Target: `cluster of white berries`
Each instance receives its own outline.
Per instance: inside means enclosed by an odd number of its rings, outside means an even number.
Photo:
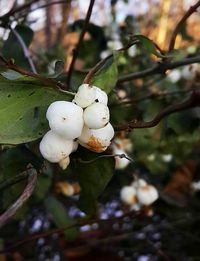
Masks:
[[[139,179],[135,181],[129,186],[126,186],[121,189],[120,195],[121,199],[125,204],[129,205],[132,210],[140,210],[142,206],[150,206],[153,202],[157,200],[159,196],[158,193],[157,189],[152,185],[148,184],[145,180],[141,179]]]
[[[40,143],[40,152],[44,158],[53,163],[58,163],[64,169],[66,169],[70,162],[69,155],[76,150],[79,144],[91,150],[99,153],[105,151],[110,144],[111,140],[114,136],[114,130],[112,126],[109,122],[110,118],[110,113],[107,105],[108,101],[108,97],[106,93],[99,88],[88,84],[82,84],[79,88],[72,102],[64,101],[57,101],[52,103],[47,110],[46,117],[49,122],[50,131],[46,133]]]

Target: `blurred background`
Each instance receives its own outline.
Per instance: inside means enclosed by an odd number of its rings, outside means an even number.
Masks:
[[[200,146],[200,109],[196,108],[173,114],[164,119],[155,128],[135,129],[131,132],[119,132],[113,142],[110,151],[116,154],[124,154],[132,160],[115,157],[115,170],[110,182],[99,198],[97,214],[87,221],[86,216],[77,203],[81,189],[77,179],[78,171],[88,172],[97,171],[91,168],[76,169],[76,159],[86,154],[86,150],[80,148],[73,154],[71,166],[64,171],[46,162],[46,169],[42,168],[43,161],[38,151],[38,141],[32,142],[26,146],[2,146],[0,157],[0,182],[22,171],[28,163],[33,162],[41,171],[36,189],[33,196],[16,215],[11,222],[0,230],[0,250],[9,249],[0,254],[0,261],[11,260],[17,261],[26,260],[50,261],[71,260],[91,260],[160,261],[200,261],[199,243],[200,241],[199,218],[200,204],[199,158]],[[98,61],[127,45],[131,36],[141,34],[154,41],[162,51],[167,51],[171,35],[176,25],[189,7],[198,1],[192,0],[105,0],[96,0],[88,28],[77,59],[72,76],[71,89],[75,92],[87,73]],[[64,82],[73,56],[73,51],[77,44],[90,1],[73,0],[69,1],[41,0],[30,1],[20,0],[0,0],[0,19],[14,8],[19,8],[19,11],[10,15],[9,26],[20,34],[29,49],[38,73],[52,77]],[[109,95],[109,106],[111,113],[111,121],[114,126],[136,119],[149,121],[165,108],[175,102],[180,102],[188,98],[193,90],[199,90],[200,65],[196,63],[169,70],[164,74],[158,74],[123,82],[117,82],[115,90]],[[180,61],[186,58],[199,56],[200,46],[200,10],[198,9],[183,25],[176,39],[175,48],[172,53],[172,61]],[[134,45],[120,54],[117,61],[119,77],[150,68],[160,59],[143,49]],[[143,179],[154,186],[159,193],[159,198],[155,203],[145,206],[124,203],[120,196],[121,189],[138,179]],[[28,71],[30,68],[19,45],[15,45],[8,24],[3,20],[0,29],[0,50],[6,59],[14,58],[16,64]],[[21,182],[3,191],[0,201],[0,213],[3,213],[23,189],[25,183]],[[65,68],[59,76],[55,76],[55,63],[62,60]],[[66,230],[61,228],[74,224],[75,220],[83,224]],[[101,170],[101,161],[97,167]]]

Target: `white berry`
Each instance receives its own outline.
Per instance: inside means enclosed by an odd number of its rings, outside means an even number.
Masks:
[[[95,89],[95,101],[97,102],[104,103],[102,104],[107,105],[108,101],[108,97],[106,93],[102,90],[99,88],[95,86],[92,87]]]
[[[75,96],[73,102],[75,103],[79,106],[83,108],[85,108],[92,104],[95,100],[95,97],[96,93],[94,88],[88,84],[82,84],[78,89],[78,91]]]
[[[136,203],[136,190],[131,186],[126,186],[122,188],[120,192],[120,197],[123,202],[129,205],[131,205],[135,203]]]
[[[78,149],[78,145],[79,145],[77,141],[74,141],[73,143],[73,147],[72,152],[74,152]]]
[[[56,101],[51,104],[48,109],[46,115],[47,120],[48,118],[50,128],[56,133],[67,139],[74,139],[80,136],[81,134],[84,123],[83,120],[83,109],[71,102],[63,101]]]
[[[137,190],[137,195],[138,201],[141,205],[145,205],[146,206],[153,204],[152,203],[158,199],[158,192],[156,188],[154,186],[150,185],[146,185],[146,186],[139,187]]]
[[[147,186],[147,182],[143,179],[139,179],[135,180],[134,182],[132,182],[131,186],[132,186],[137,189],[137,188]]]
[[[102,128],[109,122],[110,116],[109,110],[107,106],[101,103],[93,103],[92,105],[88,106],[85,110],[83,115],[85,124],[90,128],[93,129],[97,129]]]
[[[50,130],[45,134],[40,143],[40,146],[39,146],[42,156],[50,162],[55,163],[59,162],[63,159],[69,156],[69,155],[72,151],[73,145],[73,141],[71,140],[67,140],[57,135],[57,134]]]
[[[91,150],[99,153],[105,151],[110,144],[111,140],[114,136],[114,130],[111,124],[109,122],[104,128],[96,129],[90,129],[86,126],[84,126],[81,136],[78,139],[79,143],[83,146]]]

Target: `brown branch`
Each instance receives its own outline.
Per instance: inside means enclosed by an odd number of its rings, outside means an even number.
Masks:
[[[61,82],[57,82],[57,81],[51,78],[48,78],[33,72],[27,71],[25,69],[21,68],[14,64],[12,60],[7,61],[4,57],[0,55],[0,67],[4,67],[2,68],[13,70],[25,76],[29,76],[39,80],[40,81],[46,86],[50,86],[54,88],[59,89],[63,88],[63,84]]]
[[[123,76],[118,79],[117,84],[118,84],[129,81],[146,77],[158,74],[166,74],[164,73],[168,70],[171,70],[179,67],[195,63],[199,63],[200,61],[200,56],[198,56],[194,57],[186,58],[180,61],[173,62],[169,62],[165,61],[161,63],[154,64],[151,68],[148,68],[142,71],[131,73]]]
[[[79,39],[79,40],[76,47],[73,52],[73,56],[72,59],[68,72],[67,79],[66,83],[68,88],[70,87],[71,78],[75,63],[76,60],[78,56],[82,42],[88,26],[92,12],[92,11],[94,4],[95,0],[90,0],[90,3],[87,12],[86,16],[81,33]]]
[[[154,127],[164,118],[169,115],[173,113],[183,111],[192,108],[200,106],[200,91],[193,91],[193,92],[190,97],[185,101],[181,103],[174,104],[169,106],[157,114],[154,118],[154,119],[148,122],[146,122],[134,120],[125,124],[115,128],[116,131],[129,130],[135,129],[138,128],[149,128]]]
[[[23,172],[15,176],[8,179],[1,183],[0,184],[0,191],[4,190],[9,187],[16,184],[21,181],[26,179],[28,174],[26,170],[25,172]]]
[[[14,29],[10,27],[11,32],[13,33],[20,45],[23,51],[24,55],[28,62],[32,72],[36,74],[37,72],[35,66],[31,57],[31,56],[30,52],[25,43],[23,39],[17,31],[17,30]]]
[[[114,54],[111,54],[109,55],[103,59],[98,62],[94,67],[90,69],[83,81],[83,83],[91,84],[90,83],[92,78],[98,70],[100,70],[105,63],[114,56],[112,55]],[[120,51],[124,51],[128,49],[135,44],[139,43],[138,40],[135,40],[131,42],[131,43],[124,47],[117,50],[114,50],[118,52]]]
[[[191,6],[180,20],[176,26],[172,34],[169,44],[168,52],[171,52],[174,48],[177,35],[180,30],[181,27],[186,21],[196,10],[200,5],[200,1],[198,1],[195,5]]]
[[[29,199],[32,194],[36,184],[37,178],[37,174],[36,170],[32,168],[32,169],[27,170],[28,176],[29,176],[28,181],[28,183],[25,189],[18,199],[0,216],[0,228],[4,226],[15,214],[19,208],[21,208],[24,203]]]

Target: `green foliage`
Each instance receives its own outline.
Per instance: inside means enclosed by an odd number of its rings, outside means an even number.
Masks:
[[[2,53],[5,58],[10,59],[14,59],[15,63],[22,67],[27,68],[29,68],[29,63],[28,65],[27,59],[24,54],[22,47],[16,37],[13,33],[12,31],[11,31],[8,38],[4,43],[2,49]],[[33,37],[33,32],[28,26],[22,25],[17,25],[14,30],[16,31],[20,38],[21,37],[22,38],[26,46],[28,47],[32,41]]]
[[[45,199],[45,205],[47,210],[51,215],[53,220],[57,227],[61,229],[64,233],[67,240],[73,240],[76,238],[78,231],[76,227],[72,227],[75,223],[67,214],[66,210],[63,204],[53,196],[50,196]]]
[[[79,203],[80,208],[89,215],[93,215],[97,212],[97,207],[96,202],[98,198],[102,193],[108,183],[111,179],[113,175],[114,163],[114,159],[112,158],[100,158],[95,161],[88,163],[79,163],[76,170],[78,174],[78,179],[81,187],[81,191]],[[84,161],[89,161],[98,157],[98,154],[83,150],[82,152],[84,156]]]
[[[113,89],[114,88],[117,81],[118,76],[117,59],[117,54],[114,53],[113,57],[109,58],[105,63],[97,72],[93,77],[91,83],[96,86],[100,88],[106,92],[106,93],[110,93]]]
[[[46,87],[41,83],[33,79],[28,77],[20,78],[16,80],[8,80],[0,76],[0,123],[1,121],[0,130],[0,144],[18,144],[32,141],[37,139],[43,135],[48,129],[48,125],[45,116],[47,108],[53,101],[60,100],[69,100],[69,96],[61,92],[50,87]]]
[[[154,42],[147,37],[143,35],[134,35],[133,40],[139,40],[139,42],[146,53],[147,52],[149,54],[153,54],[158,57],[160,58],[164,58],[165,56],[161,54]]]

